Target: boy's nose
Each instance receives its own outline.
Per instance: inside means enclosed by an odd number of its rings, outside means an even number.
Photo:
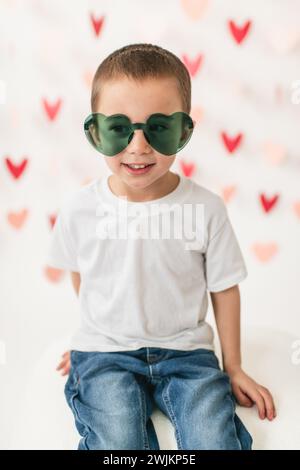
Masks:
[[[130,152],[139,153],[151,148],[145,137],[144,133],[142,129],[139,129],[134,131],[132,138],[130,142],[127,147],[127,150]]]

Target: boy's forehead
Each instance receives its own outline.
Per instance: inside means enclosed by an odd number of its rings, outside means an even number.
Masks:
[[[124,79],[125,80],[112,81],[105,83],[100,92],[97,112],[100,112],[106,115],[120,114],[124,114],[132,120],[144,120],[153,114],[160,113],[168,115],[182,110],[181,99],[176,82],[172,79],[149,79],[142,82],[137,82],[132,80]]]

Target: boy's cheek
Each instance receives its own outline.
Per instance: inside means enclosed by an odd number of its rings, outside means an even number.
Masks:
[[[173,163],[176,157],[176,155],[173,155],[169,156],[160,154],[156,154],[156,163],[162,168],[166,168],[170,167]]]
[[[120,157],[110,156],[111,157],[104,156],[105,161],[109,168],[113,171],[117,171],[120,167],[122,160]]]

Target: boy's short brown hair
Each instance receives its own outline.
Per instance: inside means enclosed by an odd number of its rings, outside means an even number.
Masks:
[[[92,84],[91,101],[91,106],[92,112],[96,112],[101,90],[101,84],[106,81],[124,76],[137,80],[142,80],[148,78],[158,78],[173,77],[177,80],[178,88],[182,101],[183,111],[189,114],[191,110],[191,81],[189,73],[186,67],[183,63],[176,55],[165,49],[159,46],[145,43],[137,43],[128,45],[114,51],[103,60],[99,66],[94,76]]]

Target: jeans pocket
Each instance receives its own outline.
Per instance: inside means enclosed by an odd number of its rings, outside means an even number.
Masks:
[[[79,383],[79,376],[76,369],[73,353],[71,350],[70,355],[70,360],[71,364],[67,381],[66,380],[64,391],[67,399],[70,393],[77,390]]]

